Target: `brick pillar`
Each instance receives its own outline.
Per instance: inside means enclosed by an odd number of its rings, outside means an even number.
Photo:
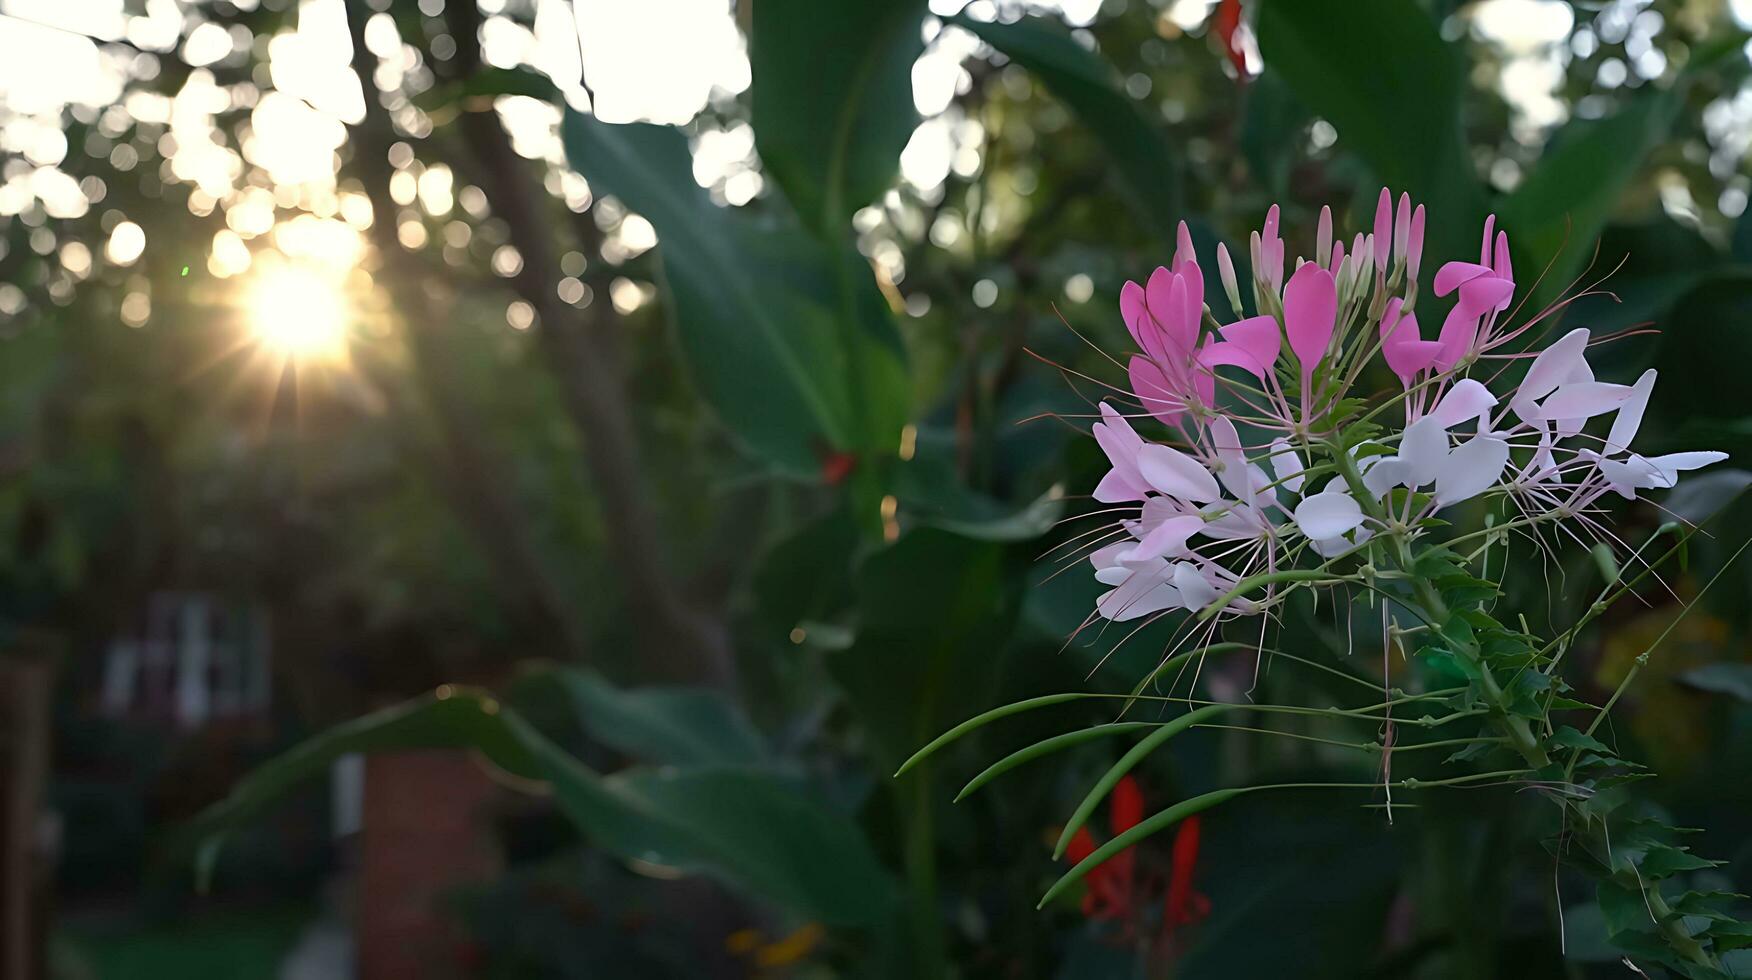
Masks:
[[[370,755],[366,761],[357,918],[359,980],[403,980],[410,977],[453,978],[470,975],[462,950],[462,936],[445,898],[457,886],[491,877],[502,863],[491,835],[486,805],[497,789],[478,764],[461,750],[422,750]]]

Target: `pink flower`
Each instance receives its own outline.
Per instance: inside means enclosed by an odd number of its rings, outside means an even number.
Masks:
[[[1648,458],[1631,450],[1657,377],[1651,370],[1629,385],[1597,381],[1586,359],[1589,331],[1572,330],[1532,358],[1521,384],[1498,389],[1468,374],[1479,358],[1529,329],[1544,313],[1507,331],[1498,328],[1515,295],[1507,235],[1486,221],[1479,262],[1446,262],[1436,276],[1435,293],[1455,298],[1437,339],[1423,339],[1414,312],[1424,229],[1424,209],[1383,189],[1376,204],[1373,234],[1335,243],[1330,209],[1321,210],[1314,257],[1295,260],[1288,280],[1275,206],[1252,238],[1254,315],[1247,315],[1228,251],[1218,247],[1219,277],[1238,319],[1207,331],[1202,276],[1183,225],[1172,265],[1122,289],[1120,310],[1138,350],[1127,364],[1129,386],[1143,412],[1165,423],[1181,445],[1149,441],[1114,407],[1103,402],[1094,433],[1111,466],[1093,496],[1122,514],[1087,555],[1106,591],[1097,602],[1095,616],[1121,622],[1191,611],[1212,622],[1271,611],[1288,590],[1225,597],[1244,577],[1293,566],[1306,553],[1332,562],[1358,552],[1365,563],[1382,539],[1430,534],[1442,509],[1481,497],[1512,500],[1526,524],[1570,520],[1602,539],[1600,498],[1674,486],[1680,474],[1725,458],[1720,453],[1691,451]],[[1401,387],[1378,405],[1356,399],[1351,390],[1376,348]],[[1376,418],[1402,400],[1405,428],[1356,440],[1349,425]]]

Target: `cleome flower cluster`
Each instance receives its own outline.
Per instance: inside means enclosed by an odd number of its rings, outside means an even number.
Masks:
[[[1498,529],[1608,540],[1600,498],[1674,486],[1679,474],[1726,458],[1720,452],[1685,452],[1647,458],[1631,449],[1656,379],[1652,368],[1631,385],[1596,381],[1586,358],[1590,331],[1575,328],[1536,352],[1529,331],[1547,332],[1562,303],[1510,327],[1516,290],[1507,234],[1486,220],[1478,261],[1449,261],[1434,274],[1434,294],[1452,303],[1433,339],[1425,338],[1416,313],[1425,221],[1424,208],[1382,189],[1372,232],[1335,242],[1330,209],[1321,209],[1314,255],[1287,261],[1275,205],[1250,241],[1251,281],[1247,305],[1227,248],[1217,247],[1218,274],[1232,309],[1256,314],[1219,325],[1204,300],[1204,279],[1184,223],[1172,264],[1121,290],[1120,311],[1137,351],[1125,365],[1130,390],[1101,403],[1093,432],[1112,467],[1093,494],[1121,518],[1100,530],[1089,560],[1108,591],[1098,599],[1095,616],[1121,622],[1186,610],[1214,620],[1267,613],[1283,596],[1275,573],[1406,542],[1428,532],[1440,510],[1479,497],[1505,498],[1517,514]],[[1377,355],[1400,389],[1369,400],[1353,393]],[[1139,434],[1147,426],[1167,430],[1165,442]],[[1263,591],[1246,587],[1250,575],[1271,582]]]

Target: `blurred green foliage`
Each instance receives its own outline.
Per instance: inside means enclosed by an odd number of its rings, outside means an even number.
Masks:
[[[37,203],[0,219],[0,530],[0,646],[29,629],[69,635],[64,731],[83,731],[105,644],[156,589],[197,588],[259,599],[270,607],[290,722],[266,745],[325,730],[249,776],[169,844],[242,827],[341,751],[412,745],[467,746],[555,790],[505,878],[463,897],[488,975],[693,975],[674,949],[724,950],[706,924],[664,923],[674,945],[579,923],[574,899],[666,911],[677,898],[622,865],[703,874],[797,976],[1619,976],[1603,910],[1551,866],[1525,808],[1481,792],[1439,812],[1247,800],[1208,815],[1196,873],[1212,914],[1164,943],[1085,920],[1073,899],[1033,908],[1059,873],[1048,846],[1085,787],[1122,749],[1091,741],[1056,764],[1015,770],[956,807],[952,790],[1004,752],[1106,714],[1083,705],[979,737],[897,781],[893,769],[934,733],[993,704],[1072,686],[1129,692],[1169,640],[1164,630],[1065,641],[1097,591],[1077,567],[1055,577],[1100,468],[1083,420],[1126,337],[1113,298],[1172,254],[1175,222],[1189,221],[1203,262],[1222,240],[1236,256],[1272,201],[1297,230],[1330,203],[1347,233],[1361,227],[1383,182],[1430,207],[1428,277],[1443,259],[1468,257],[1485,213],[1499,214],[1537,308],[1612,273],[1561,318],[1602,332],[1657,325],[1603,352],[1620,381],[1652,364],[1666,375],[1646,429],[1660,442],[1752,453],[1743,366],[1752,362],[1752,232],[1746,231],[1745,36],[1719,1],[1530,3],[1569,18],[1564,35],[1518,49],[1485,30],[1485,2],[1244,2],[1260,74],[1240,79],[1203,4],[1108,0],[1085,26],[1009,2],[940,15],[921,4],[741,3],[752,82],[680,127],[596,120],[570,79],[481,61],[481,8],[452,2],[386,5],[406,70],[384,89],[374,52],[354,51],[368,105],[337,155],[334,189],[371,207],[349,360],[338,367],[261,358],[234,279],[207,271],[232,200],[207,202],[162,159],[163,123],[65,108],[66,173],[100,181],[104,198],[82,217],[50,218]],[[1642,698],[1616,737],[1687,746],[1696,768],[1646,790],[1642,803],[1710,828],[1700,849],[1732,858],[1716,883],[1750,885],[1746,567],[1713,592],[1694,664]],[[1198,730],[1137,769],[1154,808],[1263,775],[1372,774],[1359,760]],[[267,40],[298,25],[299,5],[210,2],[186,13],[252,39],[208,68],[160,51],[129,62],[127,93],[177,95],[195,78],[271,91]],[[932,117],[955,162],[932,183],[903,177],[902,152],[922,122],[910,74],[917,57],[968,49],[950,104]],[[1598,585],[1580,549],[1561,566],[1513,569],[1515,609],[1537,623],[1573,621]],[[1300,654],[1366,679],[1379,661],[1355,649],[1350,610],[1303,608],[1283,627]],[[740,205],[701,182],[691,150],[749,125],[763,190]],[[1693,545],[1673,590],[1684,597],[1752,528],[1742,504]],[[1570,682],[1611,689],[1613,636],[1634,626],[1630,608],[1589,634]],[[423,212],[391,186],[443,167],[481,206]],[[134,265],[102,260],[116,214],[143,225],[150,246]],[[520,110],[546,113],[545,148],[516,154],[502,123]],[[220,146],[244,147],[250,107],[237,99],[211,120]],[[1252,659],[1214,664],[1208,684],[1234,698],[1254,684]],[[1262,669],[1254,696],[1331,682],[1278,664]],[[512,0],[486,19],[531,27],[538,5]],[[436,701],[421,692],[450,681],[492,686]],[[272,205],[279,222],[315,212],[293,195]],[[356,42],[379,4],[347,3]],[[635,215],[655,230],[656,248],[629,248]],[[829,928],[794,951],[778,944],[814,923]],[[713,970],[759,975],[749,957],[727,956]],[[135,295],[149,296],[150,318],[123,323]],[[1170,862],[1165,842],[1139,859],[1158,872]]]

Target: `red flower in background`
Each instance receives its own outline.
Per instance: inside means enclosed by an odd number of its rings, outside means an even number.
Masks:
[[[1209,914],[1210,901],[1195,889],[1194,880],[1200,841],[1200,818],[1196,815],[1184,819],[1175,830],[1166,883],[1159,874],[1139,871],[1135,846],[1126,848],[1092,869],[1084,878],[1086,886],[1082,904],[1083,913],[1089,920],[1122,922],[1126,939],[1137,935],[1144,910],[1156,894],[1165,894],[1158,942],[1166,947],[1177,928],[1195,923]],[[1143,820],[1145,801],[1136,780],[1127,774],[1115,785],[1111,798],[1109,824],[1115,837],[1138,825]],[[1074,866],[1092,855],[1099,846],[1087,828],[1080,828],[1067,847],[1067,857]]]
[[[1239,82],[1245,83],[1249,77],[1241,34],[1243,24],[1241,0],[1221,0],[1212,21],[1214,33],[1223,46],[1224,53],[1236,70]]]

